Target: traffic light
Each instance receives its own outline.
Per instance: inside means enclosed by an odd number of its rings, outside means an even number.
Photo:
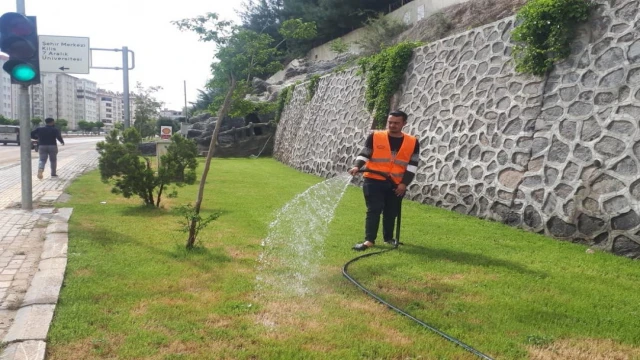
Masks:
[[[39,48],[36,17],[32,16],[26,16],[19,13],[11,12],[3,14],[0,18],[0,50],[9,56],[9,60],[4,64],[3,69],[11,75],[12,84],[21,84],[28,85],[40,83],[39,57]]]

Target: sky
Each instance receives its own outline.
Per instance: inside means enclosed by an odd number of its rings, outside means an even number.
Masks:
[[[161,1],[145,0],[25,0],[26,15],[37,17],[38,35],[89,37],[91,48],[120,48],[126,46],[135,53],[135,68],[129,72],[130,91],[134,89],[139,80],[145,87],[158,86],[164,88],[155,95],[169,109],[181,111],[184,106],[184,80],[187,88],[187,102],[195,101],[198,89],[203,89],[210,75],[210,67],[215,49],[213,44],[201,42],[195,33],[180,31],[171,21],[203,15],[209,12],[216,12],[224,19],[240,22],[236,10],[241,8],[242,0],[215,0],[211,1],[195,0]],[[91,69],[89,75],[70,74],[97,82],[99,88],[123,92],[123,71],[96,69]],[[93,51],[92,62],[94,66],[111,67],[122,66],[122,53]],[[0,14],[16,11],[16,0],[0,0]]]

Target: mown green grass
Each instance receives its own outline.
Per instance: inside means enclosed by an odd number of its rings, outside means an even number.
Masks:
[[[187,237],[178,231],[178,218],[169,208],[194,200],[196,186],[180,189],[178,198],[164,200],[165,209],[155,210],[141,207],[138,199],[123,199],[111,194],[107,185],[101,183],[96,171],[82,177],[69,188],[72,200],[62,206],[75,208],[70,223],[69,258],[65,282],[49,334],[48,359],[56,359],[414,359],[474,359],[472,355],[374,302],[342,277],[341,266],[357,255],[349,248],[362,239],[365,208],[360,189],[350,186],[336,211],[320,262],[322,271],[316,281],[316,295],[301,298],[261,297],[256,293],[257,258],[262,250],[260,245],[276,212],[297,194],[323,179],[297,172],[271,159],[213,160],[203,207],[205,212],[220,211],[222,216],[201,233],[202,246],[190,253],[183,249]],[[350,266],[350,274],[379,295],[431,325],[496,358],[505,359],[602,358],[640,358],[640,334],[638,330],[640,269],[637,262],[600,252],[589,254],[584,246],[554,240],[509,227],[406,201],[403,207],[401,249],[361,260]]]

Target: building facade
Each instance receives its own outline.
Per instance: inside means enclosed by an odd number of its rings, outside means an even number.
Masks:
[[[11,79],[9,74],[3,71],[0,74],[0,115],[8,119],[14,119],[13,113],[12,102],[12,98],[13,96],[11,86]],[[1,68],[8,59],[8,57],[0,54],[0,66]]]
[[[174,120],[181,118],[185,116],[183,112],[182,111],[170,110],[166,108],[164,108],[164,109],[160,111],[159,116],[164,118],[168,118]]]
[[[102,89],[97,89],[97,105],[99,121],[105,124],[105,130],[111,130],[119,123],[124,123],[125,118],[124,111],[124,103],[123,94],[119,92],[115,92]],[[130,115],[131,125],[135,122],[134,116],[135,110],[134,94],[130,93]]]
[[[97,85],[95,82],[84,79],[76,79],[76,119],[79,121],[95,122],[100,121],[99,110],[98,112]]]

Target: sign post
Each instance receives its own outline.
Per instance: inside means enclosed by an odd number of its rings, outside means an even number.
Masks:
[[[91,66],[91,68],[96,69],[102,69],[123,70],[123,91],[124,113],[124,129],[128,129],[130,126],[130,104],[129,81],[129,70],[135,69],[135,53],[125,46],[121,49],[93,48],[89,49],[92,51],[109,51],[122,52],[122,67],[103,67]],[[131,53],[132,59],[132,63],[130,68],[129,66],[129,53]]]
[[[90,46],[88,37],[53,36],[47,35],[39,35],[40,59],[40,72],[58,73],[89,74],[90,64]]]
[[[168,140],[171,138],[172,134],[172,126],[161,126],[161,133],[160,135],[162,140]]]

